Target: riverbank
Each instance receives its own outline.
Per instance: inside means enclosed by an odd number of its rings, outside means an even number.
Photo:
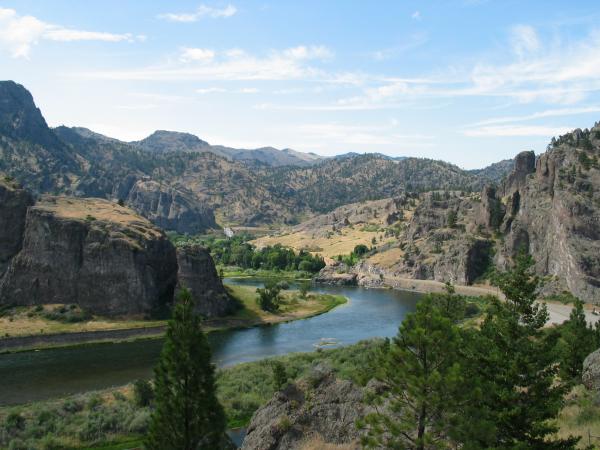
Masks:
[[[12,440],[26,448],[52,448],[105,450],[110,449],[135,448],[141,444],[141,436],[146,432],[151,409],[136,402],[132,383],[122,386],[15,406],[0,407],[0,448],[8,448]],[[335,370],[339,377],[357,382],[364,382],[362,372],[368,365],[369,356],[381,340],[370,340],[342,348],[295,354],[241,364],[217,371],[217,395],[226,412],[229,429],[247,426],[253,413],[270,399],[278,388],[273,372],[273,361],[283,363],[289,382],[306,376],[314,365],[325,364]]]
[[[359,285],[371,288],[383,288],[394,289],[404,291],[417,292],[425,294],[434,293],[442,293],[446,291],[446,287],[445,283],[433,280],[421,280],[391,276],[377,277],[370,274],[361,273]],[[546,304],[549,315],[549,319],[546,325],[548,327],[562,323],[568,319],[572,308],[572,304],[563,300],[545,299],[540,299],[540,301]],[[481,296],[492,295],[504,300],[504,294],[500,291],[498,287],[487,284],[478,284],[474,285],[453,285],[457,294],[473,297]],[[592,312],[598,308],[591,304],[584,304],[584,312],[588,323],[593,324],[600,321],[600,316]]]
[[[159,338],[163,336],[166,326],[166,321],[136,321],[96,319],[74,323],[64,322],[50,319],[44,315],[48,311],[65,309],[64,305],[49,305],[38,311],[39,307],[18,307],[12,314],[5,312],[4,317],[0,318],[0,330],[4,333],[0,337],[0,353],[109,342],[121,342],[134,340]],[[257,306],[255,288],[246,286],[226,286],[229,294],[239,302],[240,308],[234,314],[220,318],[208,319],[203,322],[205,332],[210,332],[275,324],[308,318],[325,313],[338,306],[347,302],[346,297],[327,294],[309,293],[304,300],[297,291],[283,291],[280,311],[276,313],[263,311]],[[7,332],[9,326],[12,333]]]

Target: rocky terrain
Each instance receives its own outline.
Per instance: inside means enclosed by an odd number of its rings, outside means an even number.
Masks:
[[[217,225],[275,225],[296,223],[317,213],[328,212],[344,204],[400,195],[407,191],[426,191],[432,189],[479,190],[488,178],[440,161],[415,158],[392,158],[376,154],[356,155],[320,160],[316,155],[269,148],[247,150],[211,145],[192,135],[159,130],[142,141],[127,143],[101,135],[80,127],[50,129],[28,91],[22,86],[10,81],[0,82],[0,171],[12,176],[36,194],[47,193],[120,200],[160,226],[182,232],[201,233]]]
[[[189,287],[192,291],[200,312],[208,317],[224,315],[233,308],[232,301],[225,292],[210,256],[203,248],[195,247],[181,249],[179,255],[162,230],[130,209],[103,199],[45,196],[34,204],[32,196],[11,181],[1,180],[0,185],[0,262],[0,305],[75,304],[91,313],[108,316],[154,316],[172,302],[176,285]]]
[[[350,381],[337,379],[331,371],[322,367],[316,367],[308,379],[295,384],[291,384],[275,394],[273,398],[253,415],[241,450],[287,450],[302,449],[307,440],[317,439],[323,444],[354,444],[352,448],[360,448],[359,442],[360,434],[355,425],[357,420],[363,418],[371,411],[364,400],[365,390]]]
[[[223,316],[233,312],[237,306],[235,302],[228,295],[218,275],[211,257],[208,251],[199,245],[185,245],[177,248],[178,277],[178,289],[185,288],[189,289],[195,301],[197,311],[205,317],[209,318]]]
[[[549,295],[569,291],[583,300],[596,303],[600,301],[600,199],[600,124],[589,130],[577,130],[551,142],[546,152],[538,157],[531,151],[521,152],[510,165],[514,169],[499,183],[485,185],[480,193],[451,190],[439,190],[347,205],[256,241],[257,245],[273,245],[278,243],[323,254],[336,261],[338,255],[349,255],[357,244],[367,245],[371,250],[352,268],[338,264],[324,268],[316,280],[336,284],[350,282],[373,286],[385,284],[395,285],[395,279],[402,278],[470,284],[485,280],[491,268],[505,268],[522,248],[530,252],[537,262],[536,271],[546,279],[542,294]]]

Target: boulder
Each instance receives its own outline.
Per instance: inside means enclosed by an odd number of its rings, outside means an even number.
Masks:
[[[319,441],[328,444],[348,444],[357,443],[360,437],[360,432],[356,427],[356,421],[365,417],[372,410],[364,403],[364,389],[347,380],[339,380],[328,368],[316,367],[307,379],[297,384],[290,384],[283,390],[276,393],[268,403],[254,413],[242,446],[242,450],[290,450],[301,449],[307,437],[319,437]]]
[[[6,272],[0,283],[0,304],[28,305],[56,303],[61,304],[76,304],[92,313],[113,316],[146,316],[158,311],[172,301],[177,275],[177,263],[175,249],[164,233],[145,219],[128,209],[106,200],[47,196],[27,211],[24,234],[20,252],[12,259]]]
[[[236,303],[227,293],[217,273],[212,258],[207,250],[199,245],[188,245],[177,248],[178,278],[178,289],[185,288],[189,289],[195,301],[197,311],[205,317],[216,317],[226,315],[232,312],[237,307]]]
[[[587,356],[583,362],[583,366],[582,381],[586,388],[590,390],[600,391],[600,348]]]

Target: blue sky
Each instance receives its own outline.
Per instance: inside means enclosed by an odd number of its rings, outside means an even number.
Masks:
[[[394,1],[152,1],[0,0],[0,78],[22,82],[32,93],[50,125],[85,126],[102,133],[125,140],[141,139],[157,128],[191,132],[212,143],[248,148],[270,145],[330,155],[352,151],[444,159],[466,168],[481,167],[529,148],[541,153],[552,136],[577,127],[591,127],[600,117],[600,10],[596,1],[496,1],[492,0]]]

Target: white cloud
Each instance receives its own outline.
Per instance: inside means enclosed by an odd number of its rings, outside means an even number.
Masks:
[[[411,16],[412,19],[415,20],[421,20],[421,15],[420,11],[416,10],[418,11],[413,12]]]
[[[207,88],[202,88],[196,89],[196,93],[203,95],[207,94],[220,93],[226,93],[247,94],[255,94],[260,92],[258,88],[244,88],[231,90],[219,87],[209,87]]]
[[[253,55],[239,49],[228,50],[221,53],[206,49],[197,49],[185,48],[180,52],[179,61],[186,64],[171,64],[161,67],[151,67],[135,70],[92,72],[80,74],[92,78],[119,80],[285,80],[296,79],[309,80],[325,76],[324,72],[308,65],[308,61],[323,60],[330,58],[333,54],[329,49],[323,46],[299,46],[277,51],[271,51],[265,56],[259,56]]]
[[[551,117],[560,117],[592,113],[600,112],[600,106],[587,106],[589,107],[571,108],[565,108],[546,110],[527,115],[517,116],[498,117],[484,120],[476,123],[470,126],[476,126],[497,124],[504,123],[519,122]]]
[[[513,50],[518,56],[522,57],[529,53],[539,50],[541,46],[536,30],[532,27],[527,25],[517,25],[512,28],[511,33],[511,42]]]
[[[141,36],[133,37],[130,33],[120,34],[72,29],[44,22],[32,16],[27,15],[22,16],[12,9],[0,8],[0,47],[6,50],[15,58],[29,58],[31,47],[44,40],[64,42],[81,41],[95,41],[114,42],[140,40],[146,38]]]
[[[549,126],[533,126],[511,125],[504,125],[500,126],[487,126],[466,130],[462,134],[469,137],[515,137],[532,136],[551,137],[567,133],[575,127],[567,126],[559,126],[555,127]]]
[[[299,46],[290,48],[283,51],[283,55],[291,59],[299,60],[320,59],[322,60],[331,58],[334,54],[327,47],[323,46]]]
[[[202,19],[203,18],[227,18],[231,17],[237,13],[237,8],[230,4],[223,8],[215,8],[204,5],[200,5],[194,12],[188,13],[168,13],[160,14],[158,18],[174,22],[192,23]]]
[[[215,55],[214,51],[209,49],[195,48],[183,48],[179,57],[180,61],[185,62],[208,62],[212,61]]]

